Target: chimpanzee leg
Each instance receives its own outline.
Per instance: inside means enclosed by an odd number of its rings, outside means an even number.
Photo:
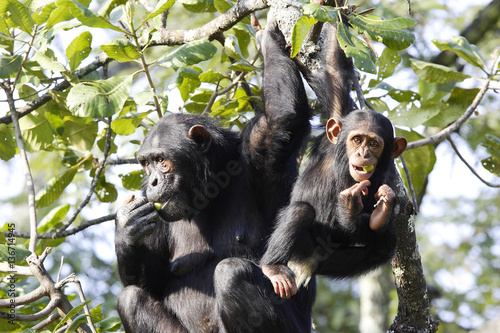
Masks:
[[[126,332],[157,333],[171,332],[174,333],[188,333],[187,329],[183,326],[173,314],[167,312],[161,302],[154,298],[147,292],[136,286],[132,285],[125,288],[118,297],[117,306],[118,311]]]
[[[256,265],[247,260],[238,258],[227,258],[220,262],[216,268],[214,275],[216,302],[216,312],[219,316],[221,332],[235,333],[274,332],[311,332],[311,309],[315,294],[313,289],[294,299],[288,300],[282,299],[273,292],[271,284],[264,276],[260,268]]]

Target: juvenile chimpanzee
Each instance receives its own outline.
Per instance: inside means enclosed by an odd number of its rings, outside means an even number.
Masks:
[[[394,137],[392,123],[381,114],[370,110],[342,110],[350,105],[348,81],[336,80],[341,84],[331,100],[329,109],[332,116],[346,115],[339,120],[330,117],[326,125],[326,132],[318,138],[310,153],[309,164],[294,186],[290,204],[280,212],[275,230],[270,238],[268,247],[261,261],[262,270],[271,281],[277,294],[287,298],[295,294],[298,288],[316,274],[339,278],[354,276],[371,270],[392,258],[397,241],[392,218],[392,212],[395,200],[394,185],[396,170],[393,160],[403,152],[407,145],[406,138]],[[330,27],[329,41],[336,46],[335,56],[345,65],[341,69],[347,77],[354,77],[354,69],[341,50],[331,32],[336,30]],[[316,92],[321,100],[322,90]]]
[[[292,300],[273,300],[274,294],[271,285],[256,264],[263,253],[278,210],[288,203],[293,183],[298,173],[297,158],[309,129],[310,111],[307,98],[297,66],[286,50],[284,38],[275,25],[266,29],[262,44],[264,64],[263,85],[265,112],[256,114],[240,134],[222,129],[209,119],[201,116],[176,114],[163,117],[147,135],[137,153],[137,158],[146,173],[141,197],[122,206],[117,212],[115,241],[120,277],[125,287],[118,297],[118,310],[126,331],[130,333],[203,332],[311,332],[311,310],[315,295],[315,288],[304,289]],[[160,203],[162,207],[158,214],[153,203]]]

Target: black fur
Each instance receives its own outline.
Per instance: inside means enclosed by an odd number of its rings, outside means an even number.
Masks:
[[[327,111],[327,116],[341,119],[342,127],[337,145],[332,144],[325,133],[317,138],[311,150],[308,165],[294,186],[290,204],[279,213],[275,230],[269,241],[268,247],[261,261],[263,265],[290,265],[298,264],[313,270],[304,274],[311,276],[318,274],[336,278],[342,278],[355,276],[369,271],[393,258],[397,240],[392,219],[377,231],[370,230],[369,221],[375,202],[374,195],[382,184],[387,184],[394,190],[394,176],[396,172],[392,156],[394,138],[392,125],[389,120],[377,112],[368,110],[353,110],[354,106],[349,94],[351,82],[356,77],[351,59],[347,59],[336,38],[336,27],[326,23],[323,29],[327,34],[326,43],[323,47],[323,52],[327,54],[326,63],[327,73],[305,74],[308,81]],[[371,129],[384,139],[384,149],[374,174],[370,179],[369,194],[363,197],[363,212],[354,222],[347,219],[339,208],[339,193],[355,184],[349,173],[346,146],[347,135],[363,121],[369,124]]]
[[[292,192],[291,204],[282,210],[279,215],[276,229],[270,238],[268,248],[261,261],[262,264],[277,264],[286,266],[289,261],[301,263],[312,259],[314,268],[312,274],[318,274],[336,278],[342,278],[354,276],[367,272],[390,260],[394,255],[397,239],[392,218],[382,229],[374,231],[369,228],[369,221],[375,202],[374,195],[380,185],[387,184],[394,190],[395,167],[391,157],[393,137],[393,129],[391,123],[382,115],[370,110],[355,110],[342,119],[342,128],[338,143],[334,145],[322,134],[311,151],[311,159],[307,167],[297,181]],[[347,134],[358,125],[361,119],[368,120],[375,132],[383,137],[385,142],[384,151],[376,171],[370,179],[369,194],[363,197],[363,212],[354,222],[346,220],[339,210],[339,192],[356,184],[349,174],[345,146]]]
[[[116,221],[116,251],[120,276],[125,288],[118,298],[118,311],[127,332],[154,333],[183,332],[311,332],[311,310],[315,295],[314,285],[291,300],[283,301],[274,297],[271,285],[254,262],[258,261],[265,249],[265,241],[272,230],[278,210],[288,203],[292,186],[298,174],[297,159],[303,143],[309,132],[310,111],[306,94],[296,65],[285,50],[284,38],[276,27],[267,28],[263,43],[264,69],[263,83],[265,111],[256,115],[240,134],[219,128],[213,121],[202,116],[177,114],[163,117],[147,135],[137,154],[138,159],[148,171],[143,190],[143,197],[119,208]],[[155,201],[168,204],[168,209],[162,209],[160,218],[153,205]],[[192,127],[202,125],[204,129],[195,131],[190,135]]]

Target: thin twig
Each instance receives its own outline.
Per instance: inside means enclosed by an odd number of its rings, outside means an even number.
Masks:
[[[86,197],[77,209],[73,215],[55,234],[53,238],[59,238],[64,231],[72,224],[83,208],[89,203],[92,196],[98,183],[98,181],[106,165],[106,162],[110,152],[111,144],[112,133],[111,124],[111,118],[109,118],[108,121],[107,133],[104,152],[104,156],[100,163],[92,181],[90,189]]]
[[[7,81],[0,83],[7,97],[17,144],[25,174],[26,183],[28,190],[29,215],[30,219],[30,235],[29,250],[34,254],[36,254],[37,228],[36,203],[35,198],[35,191],[33,179],[22,134],[19,123],[18,115],[13,98],[13,87],[12,89]]]
[[[229,84],[226,88],[219,90],[218,89],[219,84],[217,84],[216,88],[212,94],[208,103],[206,107],[202,113],[204,115],[208,114],[217,97],[226,93],[236,86],[242,79],[245,76],[246,72],[241,72],[236,79]]]
[[[55,232],[39,233],[38,236],[39,239],[48,239],[63,238],[68,236],[73,235],[81,231],[86,229],[91,226],[114,220],[117,214],[111,214],[96,219],[90,220],[75,227],[60,233]],[[29,238],[29,233],[25,232],[14,232],[14,236],[18,238]],[[0,263],[0,271],[2,271],[1,266],[2,263]]]
[[[59,301],[59,299],[55,298],[53,298],[44,309],[34,314],[27,315],[23,315],[15,314],[15,316],[14,320],[17,321],[26,322],[33,321],[37,321],[50,315],[51,312],[57,308]],[[6,313],[2,311],[0,311],[0,318],[10,320],[12,320],[11,315]]]
[[[406,175],[408,183],[408,186],[410,190],[412,198],[413,205],[414,207],[415,215],[417,215],[419,211],[416,195],[414,189],[412,182],[410,173],[403,155],[400,155],[400,158]]]
[[[31,329],[35,331],[39,331],[40,330],[59,319],[61,316],[58,312],[54,312],[54,313],[42,321],[41,321],[31,328]]]
[[[491,81],[495,72],[496,65],[500,54],[498,54],[496,58],[493,62],[489,73],[487,79],[485,79],[483,85],[473,101],[473,102],[462,116],[453,123],[438,133],[430,137],[415,141],[408,144],[407,149],[412,149],[426,145],[430,144],[435,145],[448,137],[457,130],[470,118],[477,108],[482,100],[488,89]]]
[[[64,260],[64,256],[61,256],[60,268],[59,269],[57,276],[56,283],[59,283],[62,269],[63,268]]]
[[[462,154],[461,154],[451,138],[451,137],[446,138],[449,142],[451,146],[459,158],[469,169],[478,179],[486,185],[490,187],[496,188],[500,188],[500,184],[494,184],[485,180],[485,179],[480,176],[477,172],[465,159]]]
[[[12,300],[12,298],[2,299],[0,299],[0,308],[9,308],[9,307],[12,303],[12,302],[17,306],[19,305],[23,305],[34,302],[35,301],[45,296],[49,296],[47,290],[43,286],[39,286],[39,287],[25,295],[13,298],[13,301]]]

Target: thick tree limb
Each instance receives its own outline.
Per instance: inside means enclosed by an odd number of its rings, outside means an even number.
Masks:
[[[190,30],[171,30],[167,28],[161,29],[156,33],[155,33],[150,46],[159,45],[181,45],[196,40],[207,38],[210,40],[214,39],[217,35],[227,30],[233,26],[246,16],[255,11],[267,8],[268,6],[267,0],[243,0],[241,1],[237,1],[235,5],[225,13],[212,20],[201,27]]]

